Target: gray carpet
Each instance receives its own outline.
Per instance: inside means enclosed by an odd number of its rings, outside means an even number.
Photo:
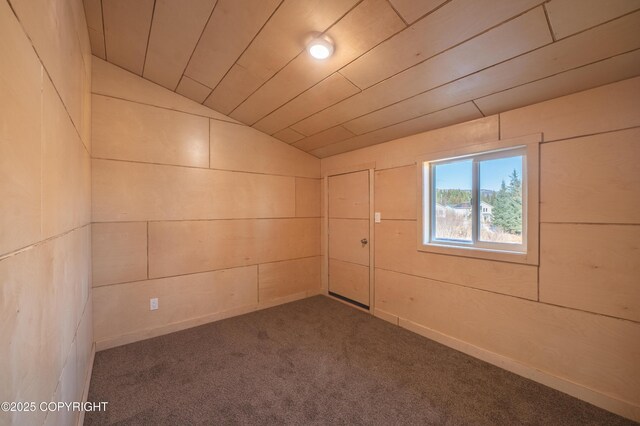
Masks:
[[[631,422],[581,401],[478,360],[322,296],[304,300],[97,353],[89,394],[89,401],[109,401],[107,412],[86,413],[85,424],[160,425],[238,424],[382,424],[387,425],[432,424],[514,425],[518,424],[597,425],[623,425]]]

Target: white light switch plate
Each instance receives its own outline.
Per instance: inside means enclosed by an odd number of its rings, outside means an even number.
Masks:
[[[158,308],[158,298],[151,298],[150,301],[150,310],[157,310]]]
[[[374,222],[377,223],[381,223],[381,213],[379,212],[375,212],[374,215]]]

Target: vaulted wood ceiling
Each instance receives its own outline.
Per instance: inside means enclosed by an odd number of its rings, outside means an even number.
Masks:
[[[97,56],[317,156],[324,157],[432,129],[473,119],[627,78],[640,75],[640,0],[199,0],[84,0],[93,53]],[[313,60],[305,51],[306,42],[314,31],[327,33],[336,43],[335,54],[326,61]]]

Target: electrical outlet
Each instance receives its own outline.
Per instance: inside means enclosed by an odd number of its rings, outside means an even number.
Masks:
[[[379,212],[375,212],[374,215],[374,222],[377,223],[381,223],[381,213]]]
[[[157,310],[159,306],[158,303],[158,298],[151,298],[150,301],[150,310]]]

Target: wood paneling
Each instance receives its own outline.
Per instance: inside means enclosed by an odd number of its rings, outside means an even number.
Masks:
[[[533,266],[486,260],[421,252],[416,250],[417,227],[415,221],[399,220],[387,220],[383,218],[382,223],[376,225],[376,241],[375,250],[376,268],[380,268],[428,278],[439,281],[511,295],[534,300],[537,300],[537,267]]]
[[[611,57],[640,47],[640,38],[634,37],[632,29],[640,25],[640,13],[636,13],[550,45],[494,66],[477,73],[381,109],[358,120],[368,122],[368,128],[379,128],[445,108],[450,105],[464,102],[560,72]]]
[[[369,97],[382,97],[372,106],[358,107],[359,112],[369,112],[381,106],[409,97],[417,92],[431,89],[445,83],[481,70],[493,64],[501,62],[552,42],[543,10],[539,7],[519,17],[417,66],[398,75],[373,88]],[[377,123],[378,114],[370,114],[347,122],[343,125],[355,134],[362,134],[390,124],[390,122]],[[479,51],[488,51],[483,55],[473,55]]]
[[[416,166],[402,167],[378,171],[375,174],[375,211],[380,212],[383,220],[392,219],[416,219],[417,206],[416,203],[416,195],[417,191],[416,184]]]
[[[47,77],[45,77],[42,95],[42,182],[41,186],[42,194],[41,199],[42,207],[42,238],[48,238],[76,228],[90,222],[91,176],[91,165],[89,155],[85,149],[55,89]]]
[[[264,26],[217,87],[210,101],[212,106],[223,112],[230,112],[239,105],[264,83],[303,51],[312,31],[323,32],[358,2],[355,0],[309,0],[305,1],[284,1],[278,9]],[[283,127],[267,132],[271,134]]]
[[[542,223],[541,231],[540,301],[636,321],[640,321],[640,287],[637,282],[640,275],[640,263],[636,261],[640,256],[640,226],[555,224]]]
[[[330,156],[470,119],[482,115],[492,114],[640,75],[636,57],[625,55],[640,48],[636,34],[640,9],[634,0],[613,0],[605,6],[597,0],[435,0],[415,1],[401,0],[255,1],[241,4],[231,0],[197,0],[194,7],[186,8],[174,0],[147,0],[131,5],[115,0],[105,7],[106,28],[102,28],[102,10],[97,0],[85,0],[94,54],[105,58],[103,31],[114,40],[114,58],[107,54],[109,60],[141,74],[140,63],[130,66],[122,63],[145,60],[144,76],[178,93],[276,137],[318,157]],[[45,6],[62,23],[70,13],[78,15],[75,5],[54,10],[51,5],[15,0],[17,14],[38,33],[35,45],[42,58],[53,48],[78,43],[65,32],[60,40],[51,36],[57,30],[51,23],[32,19]],[[63,61],[52,60],[52,79],[62,81],[62,98],[74,117],[81,108],[72,95],[80,90],[76,80],[65,78],[65,66],[82,58],[69,56]],[[325,33],[336,42],[335,55],[324,61],[313,60],[304,49],[313,32]],[[472,101],[480,100],[482,112],[476,112]],[[361,136],[346,142],[348,132]],[[230,121],[221,114],[218,119]]]
[[[182,76],[182,77],[176,89],[176,93],[184,96],[196,102],[201,103],[208,97],[211,92],[210,88],[186,76]]]
[[[40,155],[41,137],[41,109],[42,67],[37,57],[8,4],[2,3],[0,7],[0,49],[3,53],[0,64],[0,114],[0,197],[3,206],[0,210],[0,256],[9,252],[28,245],[39,240],[41,233],[41,159]]]
[[[237,268],[191,275],[100,287],[93,290],[93,296],[95,337],[98,342],[145,330],[149,330],[217,313],[257,304],[257,266]],[[158,298],[159,310],[149,311],[149,298]]]
[[[156,84],[146,80],[142,80],[135,75],[93,56],[92,65],[92,93],[108,96],[185,112],[191,114],[209,117],[220,120],[235,122],[235,120],[190,100],[176,94]]]
[[[319,219],[256,219],[250,220],[183,221],[171,222],[149,222],[149,276],[152,278],[190,273],[313,256],[319,255],[319,234],[320,226]]]
[[[94,222],[113,221],[129,221],[273,217],[295,217],[295,188],[294,178],[290,177],[179,167],[94,159],[92,163],[92,185],[93,189],[92,216]]]
[[[178,0],[156,0],[153,13],[153,23],[149,36],[144,67],[144,77],[161,85],[171,90],[176,88],[185,69],[195,46],[212,12],[217,0],[200,0],[190,1],[188,5]]]
[[[105,51],[104,36],[102,12],[102,5],[101,0],[84,0],[83,3],[91,46],[91,52],[102,59],[105,60]]]
[[[286,145],[272,137],[249,127],[215,121],[211,121],[210,125],[211,129],[210,144],[210,167],[214,168],[247,171],[305,177],[320,177],[318,160],[312,156],[290,146]]]
[[[407,0],[390,0],[391,3],[406,22],[411,23],[415,22],[416,20],[430,12],[446,2],[445,0],[425,0],[421,1]]]
[[[620,55],[585,66],[560,73],[555,75],[499,92],[474,100],[474,102],[485,115],[489,115],[507,111],[558,97],[612,83],[637,76],[637,71],[640,67],[640,49]]]
[[[448,150],[490,141],[499,140],[499,127],[498,116],[492,116],[431,131],[398,139],[390,142],[361,149],[356,152],[351,152],[321,160],[323,175],[330,171],[375,161],[376,169],[382,169],[415,164],[416,158],[427,153]]]
[[[290,62],[271,79],[256,91],[229,115],[234,118],[246,123],[252,124],[304,91],[325,78],[391,35],[404,28],[404,24],[386,1],[382,0],[364,0],[335,25],[327,31],[327,35],[334,40],[340,40],[340,48],[336,50],[332,57],[322,62],[316,60],[307,55],[300,55]],[[371,32],[370,28],[377,28]]]
[[[94,158],[103,158],[200,167],[209,167],[209,122],[208,118],[98,95],[93,95],[93,154]]]
[[[620,131],[544,144],[541,149],[541,221],[546,222],[620,223],[640,223],[640,198],[637,193],[640,186],[640,129],[635,129]]]
[[[329,193],[329,217],[334,218],[350,218],[369,219],[370,214],[369,207],[369,173],[366,169],[358,172],[339,175],[329,177],[328,191]]]
[[[110,62],[139,75],[143,73],[145,57],[155,2],[154,0],[141,0],[133,2],[126,0],[111,0],[106,2],[102,1],[106,49],[106,56]]]
[[[550,23],[556,39],[560,39],[592,27],[640,8],[638,2],[634,0],[609,0],[605,2],[597,0],[584,0],[580,1],[578,9],[575,1],[567,0],[552,0],[545,5],[549,18]]]
[[[473,289],[454,286],[422,278],[376,269],[376,307],[386,312],[412,321],[430,329],[542,370],[625,401],[636,401],[640,391],[640,383],[636,379],[638,372],[637,359],[640,354],[640,328],[639,324]]]
[[[296,209],[296,217],[321,217],[321,180],[317,179],[296,178],[295,182],[296,188],[295,197]]]
[[[90,212],[90,175],[89,168],[90,130],[88,124],[90,69],[89,39],[81,2],[17,1],[0,4],[0,149],[0,281],[2,288],[0,299],[0,339],[5,343],[0,349],[0,398],[4,401],[82,401],[82,390],[77,381],[81,366],[88,363],[84,344],[78,343],[78,335],[87,331],[81,319],[89,293],[90,279],[90,229],[87,225]],[[47,412],[18,412],[2,414],[0,423],[17,424],[44,424]],[[77,412],[70,411],[60,418],[60,424],[76,424]]]
[[[542,8],[537,8],[509,22],[427,60],[385,80],[344,101],[314,115],[293,126],[297,130],[305,134],[312,134],[327,127],[352,120],[344,126],[358,134],[379,127],[372,124],[365,114],[452,81],[548,43],[552,41]],[[487,51],[486,55],[477,55],[477,51]]]
[[[273,138],[274,137],[286,143],[292,144],[304,138],[304,135],[301,134],[290,128],[285,128],[273,134]]]
[[[335,73],[284,105],[257,122],[253,127],[266,133],[272,134],[311,115],[315,112],[332,105],[341,100],[361,91],[350,82],[338,73]]]
[[[65,385],[75,389],[75,375],[68,379],[60,376],[66,363],[72,365],[75,372],[76,367],[76,357],[74,337],[87,299],[90,275],[90,234],[88,226],[49,240],[0,261],[0,280],[3,284],[3,296],[1,300],[0,320],[3,325],[0,329],[0,338],[7,343],[0,348],[0,359],[2,363],[2,379],[3,385],[0,389],[0,398],[9,401],[19,398],[36,401],[51,401],[60,378]],[[17,424],[42,424],[45,412],[18,412],[10,420]],[[79,400],[80,395],[73,393],[72,399]]]
[[[367,266],[370,264],[370,245],[361,243],[362,238],[370,240],[369,229],[369,219],[329,219],[329,257],[331,258]]]
[[[249,44],[281,2],[281,0],[252,0],[241,2],[233,0],[218,0],[217,4],[208,23],[205,28],[189,62],[185,74],[191,78],[211,88],[215,88],[220,81]],[[217,106],[208,104],[216,109]],[[229,112],[219,109],[225,113]]]
[[[336,126],[320,132],[312,136],[305,138],[294,144],[294,146],[305,151],[313,151],[319,148],[339,142],[354,137],[354,134],[342,126]]]
[[[84,14],[73,12],[81,5],[77,2],[63,2],[57,3],[45,0],[13,0],[11,5],[40,60],[47,73],[51,79],[77,129],[81,128],[83,109],[89,106],[83,104],[83,93],[85,81],[84,75],[85,67],[82,48],[84,44],[79,41],[87,36],[86,23],[76,21]]]
[[[539,0],[459,0],[450,2],[425,18],[373,49],[344,68],[342,74],[359,87],[366,88],[405,69],[475,36],[535,6]]]
[[[330,284],[329,291],[368,306],[370,305],[370,300],[369,267],[348,262],[344,262],[334,259],[329,259],[329,280]]]
[[[352,150],[403,137],[453,124],[462,120],[468,121],[480,118],[482,114],[473,103],[468,102],[456,106],[425,115],[361,135],[343,141],[341,142],[325,146],[310,152],[318,157],[323,158]]]
[[[258,299],[260,303],[268,302],[292,295],[308,292],[317,292],[320,288],[320,257],[311,257],[308,258],[269,263],[259,265]]]
[[[640,78],[636,77],[622,82],[605,86],[589,91],[571,95],[501,114],[501,125],[502,137],[506,138],[544,131],[544,141],[548,141],[632,127],[640,125],[640,114],[636,114],[640,106]]]
[[[93,223],[92,228],[92,261],[93,287],[117,283],[143,280],[147,278],[147,222],[120,222],[118,223]]]

